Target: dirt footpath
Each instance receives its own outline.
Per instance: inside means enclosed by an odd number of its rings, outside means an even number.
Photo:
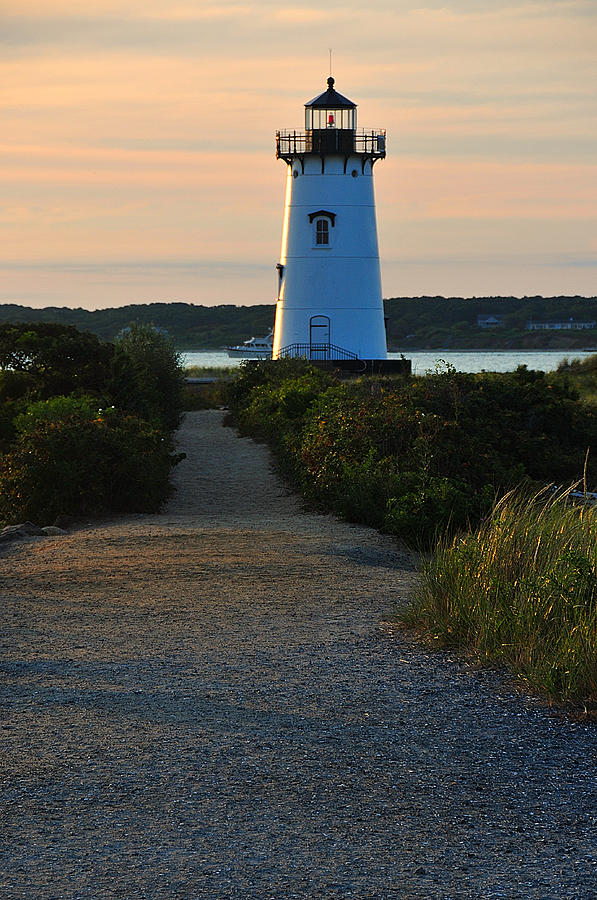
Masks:
[[[305,512],[272,474],[266,450],[221,427],[221,412],[190,413],[179,437],[188,457],[176,471],[177,491],[165,512],[82,527],[63,538],[31,538],[0,551],[0,636],[2,673],[0,897],[4,900],[47,898],[260,898],[348,898],[586,900],[597,897],[596,846],[596,728],[557,719],[538,704],[512,692],[495,674],[473,672],[445,654],[427,654],[384,623],[416,578],[409,557],[376,532]]]

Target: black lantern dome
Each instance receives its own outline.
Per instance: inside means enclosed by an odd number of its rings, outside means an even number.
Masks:
[[[327,79],[328,89],[309,102],[305,104],[305,127],[308,132],[321,131],[332,129],[352,132],[356,131],[356,104],[338,92],[334,88],[335,80],[331,76]],[[349,135],[345,135],[346,139],[339,143],[349,143]]]

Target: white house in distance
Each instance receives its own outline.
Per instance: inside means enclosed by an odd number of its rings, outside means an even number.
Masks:
[[[287,163],[286,193],[280,262],[278,266],[279,282],[272,358],[299,356],[315,360],[385,360],[387,355],[373,184],[373,164],[387,155],[385,131],[356,131],[356,104],[334,90],[334,78],[329,77],[327,91],[305,104],[305,131],[280,131],[276,133],[276,156]]]
[[[567,320],[539,322],[530,320],[526,326],[527,330],[588,330],[595,329],[597,323],[594,321],[575,321],[572,317]]]
[[[489,315],[477,315],[477,323],[478,327],[486,329],[491,328],[495,328],[503,326],[503,315],[498,315],[491,314]]]

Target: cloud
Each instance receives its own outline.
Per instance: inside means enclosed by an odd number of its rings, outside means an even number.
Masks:
[[[308,25],[331,21],[336,19],[336,13],[328,9],[300,7],[283,7],[273,12],[273,19],[284,24],[301,25]]]

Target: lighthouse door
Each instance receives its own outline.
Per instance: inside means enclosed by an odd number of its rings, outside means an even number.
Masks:
[[[330,320],[328,316],[319,315],[311,317],[310,322],[310,353],[309,355],[311,359],[328,359],[330,351]]]

